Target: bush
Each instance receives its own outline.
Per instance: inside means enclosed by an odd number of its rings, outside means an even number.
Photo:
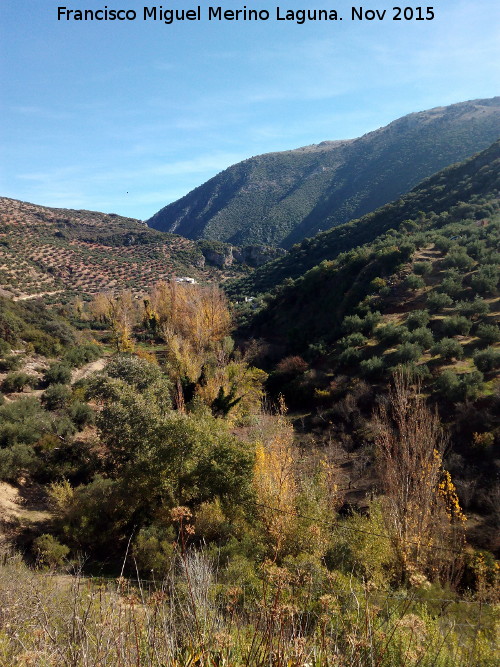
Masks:
[[[427,304],[431,312],[441,312],[444,308],[452,306],[454,302],[452,298],[447,294],[440,292],[433,291],[428,295],[427,300]]]
[[[461,359],[463,356],[463,349],[460,343],[456,340],[452,338],[443,338],[431,348],[431,354],[439,356],[446,361],[450,361],[453,359]]]
[[[4,355],[8,354],[11,350],[11,345],[5,340],[1,338],[0,339],[0,355]]]
[[[441,329],[443,333],[447,336],[462,335],[468,335],[471,329],[472,325],[471,321],[463,316],[458,315],[449,317],[443,319],[441,323]]]
[[[377,356],[369,358],[360,362],[360,374],[365,377],[373,379],[379,378],[383,375],[384,369],[384,362],[382,358]]]
[[[405,342],[399,346],[394,354],[394,356],[396,363],[404,364],[408,362],[416,361],[422,356],[423,350],[421,346],[415,343]]]
[[[360,332],[355,332],[339,340],[339,345],[344,348],[352,347],[356,347],[364,345],[368,339]]]
[[[362,331],[367,334],[372,333],[375,328],[380,321],[382,317],[380,311],[375,311],[373,312],[368,312],[364,318],[363,321]]]
[[[339,355],[338,359],[340,364],[345,367],[350,367],[357,364],[361,358],[361,352],[359,349],[352,347],[348,347]]]
[[[112,358],[105,368],[105,372],[109,377],[119,379],[140,391],[159,383],[168,383],[168,379],[157,364],[151,362],[136,356],[120,354]]]
[[[483,299],[478,297],[471,301],[461,301],[456,304],[456,308],[460,315],[471,318],[471,317],[478,316],[486,315],[490,310],[490,305]]]
[[[470,258],[464,248],[454,248],[446,256],[443,261],[443,266],[451,268],[455,268],[461,271],[467,271],[471,269],[475,262],[471,257]]]
[[[435,238],[434,242],[434,246],[439,250],[442,252],[447,252],[453,244],[451,240],[445,236],[439,235]]]
[[[42,394],[42,400],[47,410],[57,410],[66,407],[69,403],[72,395],[72,391],[67,385],[61,384],[53,384]]]
[[[421,327],[416,329],[410,334],[409,338],[409,342],[415,343],[421,346],[425,350],[430,349],[434,342],[434,338],[432,332],[427,327]]]
[[[0,360],[0,372],[6,372],[18,370],[22,365],[22,359],[23,359],[20,355],[16,355],[8,355],[1,359]]]
[[[481,294],[495,294],[498,281],[498,269],[492,265],[486,265],[471,277],[471,287],[477,292]]]
[[[413,271],[416,275],[420,276],[427,275],[432,271],[432,263],[428,261],[420,261],[415,263],[413,267]]]
[[[405,286],[409,289],[416,290],[425,287],[425,282],[422,277],[415,274],[410,273],[405,280]]]
[[[163,529],[156,526],[148,526],[140,529],[133,543],[132,552],[139,571],[150,575],[152,571],[160,580],[163,579],[174,561],[175,555],[174,538],[175,536],[172,528],[167,529]]]
[[[48,384],[68,384],[71,379],[71,368],[67,364],[60,362],[55,362],[45,371],[44,376],[45,382]]]
[[[404,342],[408,339],[409,333],[406,327],[389,323],[389,324],[377,328],[374,333],[376,338],[381,342],[389,346]]]
[[[382,289],[386,287],[387,283],[384,279],[380,277],[375,277],[370,283],[370,287],[369,285],[370,292],[379,293]]]
[[[101,356],[101,352],[99,346],[93,343],[89,343],[81,346],[71,348],[64,354],[63,361],[72,367],[80,367],[97,359]]]
[[[460,277],[447,277],[443,279],[443,280],[439,288],[439,291],[453,299],[457,299],[461,296],[463,291],[462,282]]]
[[[31,472],[34,467],[36,457],[32,447],[23,443],[16,443],[9,447],[0,450],[0,479],[11,482],[15,482],[23,475]]]
[[[344,318],[342,325],[342,331],[348,334],[356,332],[361,332],[363,329],[363,321],[359,315],[349,315]]]
[[[488,372],[496,369],[500,367],[500,351],[495,349],[491,347],[489,347],[484,350],[480,351],[476,351],[473,358],[475,364],[479,371],[483,372]]]
[[[405,323],[408,329],[412,331],[415,329],[427,326],[430,320],[429,314],[427,310],[413,310],[408,316]]]
[[[444,370],[436,380],[435,387],[438,393],[445,398],[451,401],[459,400],[460,392],[460,381],[457,374],[450,370]]]
[[[294,356],[289,356],[281,360],[276,367],[276,373],[282,375],[289,377],[291,379],[303,374],[307,371],[309,367],[306,361],[301,356],[296,355]]]
[[[49,534],[43,534],[33,541],[33,550],[36,555],[38,562],[51,568],[59,567],[63,564],[69,552],[69,548],[65,545],[60,543],[56,538]]]
[[[89,404],[79,401],[75,401],[70,406],[68,410],[68,414],[73,423],[81,430],[85,426],[93,424],[94,420],[94,411]]]
[[[7,375],[2,382],[2,390],[7,393],[20,392],[27,386],[32,387],[36,386],[38,380],[36,377],[23,372],[15,372]]]
[[[481,342],[490,345],[495,343],[500,340],[500,331],[499,327],[495,324],[480,324],[477,328],[476,332],[476,336],[480,339]]]

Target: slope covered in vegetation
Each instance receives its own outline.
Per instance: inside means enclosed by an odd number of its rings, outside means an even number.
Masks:
[[[304,241],[294,247],[283,257],[259,268],[250,276],[226,286],[228,292],[233,298],[267,292],[287,278],[296,278],[324,260],[333,260],[337,255],[374,240],[380,235],[391,229],[397,229],[405,220],[414,220],[432,213],[440,214],[468,202],[474,197],[496,197],[500,189],[500,140],[484,151],[464,162],[447,168],[423,182],[402,198],[360,218]],[[487,206],[484,210],[476,209],[475,216],[487,216],[490,210]]]
[[[375,375],[365,382],[336,378],[333,386],[324,383],[337,351],[312,347],[318,367],[294,355],[268,374],[258,367],[259,346],[250,343],[238,349],[231,337],[231,316],[225,296],[217,287],[172,283],[158,283],[142,302],[127,292],[97,295],[91,302],[49,308],[38,302],[0,301],[1,402],[0,409],[0,480],[25,498],[38,497],[39,513],[6,513],[0,493],[0,516],[4,533],[23,548],[30,569],[8,550],[0,561],[1,634],[0,655],[5,664],[211,665],[316,664],[364,665],[373,660],[386,667],[434,665],[494,665],[498,570],[492,553],[477,548],[485,538],[473,534],[475,547],[467,546],[462,499],[478,503],[461,481],[469,481],[457,462],[445,457],[447,440],[442,424],[417,385],[399,368],[389,389]],[[469,283],[484,296],[461,308],[491,339],[492,274],[478,271],[472,253],[487,262],[493,258],[493,220],[483,227],[444,228],[439,258],[423,233],[423,246],[405,249],[415,271],[431,284],[444,260],[468,264],[459,298],[467,299]],[[281,397],[273,408],[262,408],[264,391],[283,390],[292,408],[307,381],[315,406],[302,399],[302,413],[293,426]],[[489,467],[494,465],[491,449],[499,430],[488,423],[489,408],[485,403],[475,446]],[[367,325],[378,320],[363,302],[363,315],[343,319],[366,332],[350,345],[369,346]],[[431,329],[420,311],[418,322],[403,314],[406,329],[424,345]],[[82,567],[86,576],[46,576]],[[375,300],[387,285],[371,280]],[[391,264],[398,249],[383,251],[379,254]],[[475,428],[473,406],[469,406],[468,428]],[[412,280],[408,288],[424,293],[425,289]]]
[[[0,285],[4,293],[23,298],[41,294],[57,294],[56,300],[76,294],[88,295],[105,290],[130,288],[136,292],[144,292],[158,281],[174,275],[193,277],[200,280],[221,280],[227,277],[241,275],[241,264],[224,262],[224,257],[231,249],[221,244],[215,250],[221,258],[218,266],[205,258],[209,250],[197,243],[178,236],[156,232],[139,221],[115,215],[88,211],[49,208],[0,197]]]
[[[326,142],[294,150],[256,156],[230,167],[177,201],[163,208],[147,222],[150,226],[160,230],[179,233],[189,238],[205,238],[237,244],[260,243],[278,245],[287,248],[307,237],[368,213],[408,191],[424,178],[487,147],[500,136],[500,97],[487,100],[478,100],[411,114],[395,121],[389,125],[355,140]]]

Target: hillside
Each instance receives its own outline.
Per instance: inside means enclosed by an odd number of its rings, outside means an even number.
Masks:
[[[500,96],[487,100],[476,100],[407,115],[380,129],[353,140],[329,141],[299,149],[253,157],[230,167],[177,201],[166,206],[146,222],[149,226],[164,231],[175,232],[192,239],[207,238],[237,244],[262,243],[289,247],[305,238],[368,213],[407,192],[426,177],[487,147],[500,136]]]
[[[446,466],[456,481],[462,506],[475,517],[468,525],[468,535],[487,548],[498,552],[498,456],[495,447],[499,437],[500,303],[498,288],[500,273],[500,211],[497,191],[437,212],[418,213],[370,242],[338,255],[335,260],[322,262],[295,280],[288,280],[264,298],[261,311],[255,309],[260,300],[240,305],[241,340],[258,339],[256,360],[270,374],[266,386],[275,401],[280,394],[297,417],[297,428],[316,439],[340,441],[348,452],[364,452],[366,463],[375,464],[371,444],[377,433],[371,415],[383,403],[386,388],[397,368],[403,368],[422,383],[425,396],[437,407],[450,436]],[[367,492],[366,479],[370,471],[351,473],[351,482]]]
[[[0,198],[0,286],[5,294],[21,299],[32,297],[37,294],[50,295],[92,294],[104,290],[128,288],[136,292],[144,291],[157,282],[173,275],[194,277],[198,280],[221,280],[241,274],[241,266],[234,263],[230,247],[202,248],[202,244],[188,240],[176,235],[163,234],[150,229],[140,221],[115,215],[89,211],[49,208],[6,198]],[[224,259],[229,254],[231,262]],[[214,261],[208,262],[205,255]]]
[[[460,164],[453,165],[425,180],[402,198],[358,219],[317,235],[293,247],[284,257],[260,267],[251,275],[226,286],[228,293],[235,298],[267,292],[287,278],[296,278],[324,260],[332,260],[341,253],[374,240],[380,235],[391,229],[398,229],[404,221],[434,212],[438,214],[468,202],[475,197],[496,197],[500,188],[500,140],[484,151]]]

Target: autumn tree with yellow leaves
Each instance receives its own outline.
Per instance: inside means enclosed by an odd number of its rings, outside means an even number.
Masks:
[[[386,527],[392,539],[399,576],[406,581],[415,573],[438,577],[445,575],[448,579],[457,567],[455,550],[459,542],[463,545],[463,518],[451,479],[442,467],[442,456],[447,440],[437,413],[427,406],[419,383],[412,384],[408,374],[401,370],[395,373],[394,380],[389,396],[389,404],[380,406],[377,421],[378,430],[376,441],[380,477],[384,493]]]

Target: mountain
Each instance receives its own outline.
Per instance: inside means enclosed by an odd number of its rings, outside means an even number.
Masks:
[[[468,537],[487,549],[499,551],[498,535],[498,455],[494,452],[500,437],[500,339],[499,318],[500,237],[499,162],[482,169],[483,191],[471,197],[467,179],[456,183],[453,170],[445,170],[433,189],[437,197],[433,211],[430,189],[426,212],[417,208],[396,228],[384,228],[374,239],[315,266],[295,280],[287,280],[262,299],[237,304],[240,326],[239,336],[269,375],[266,384],[271,400],[283,400],[296,417],[297,429],[324,441],[325,447],[340,443],[349,451],[365,452],[368,464],[364,475],[369,478],[375,462],[373,444],[379,424],[373,422],[373,414],[384,409],[387,387],[397,369],[422,384],[422,392],[440,415],[450,442],[445,466],[455,480],[463,508],[483,515],[467,525]]]
[[[92,294],[103,290],[128,288],[135,292],[146,290],[153,284],[172,275],[193,277],[198,280],[220,280],[241,275],[241,266],[234,261],[246,252],[237,253],[230,247],[220,244],[213,248],[210,243],[195,242],[176,235],[160,233],[149,228],[141,221],[116,215],[90,211],[50,208],[6,198],[0,198],[0,290],[4,295],[24,299],[39,295],[57,294],[59,299],[66,293]],[[272,257],[276,252],[272,249],[263,259]]]
[[[237,244],[264,243],[288,248],[305,238],[368,213],[403,194],[430,175],[487,147],[500,136],[500,96],[491,99],[470,101],[411,114],[394,121],[387,126],[353,140],[328,141],[294,150],[266,154],[251,158],[230,167],[177,201],[166,206],[146,222],[149,226],[162,231],[175,232],[192,239],[204,238]]]
[[[500,190],[500,140],[482,152],[463,162],[446,168],[424,181],[403,197],[363,217],[304,240],[282,258],[264,265],[257,269],[250,275],[224,286],[233,298],[254,295],[268,291],[285,280],[297,278],[324,260],[330,260],[363,244],[374,241],[377,237],[391,229],[397,229],[406,221],[433,213],[439,214],[481,197],[497,197]]]

